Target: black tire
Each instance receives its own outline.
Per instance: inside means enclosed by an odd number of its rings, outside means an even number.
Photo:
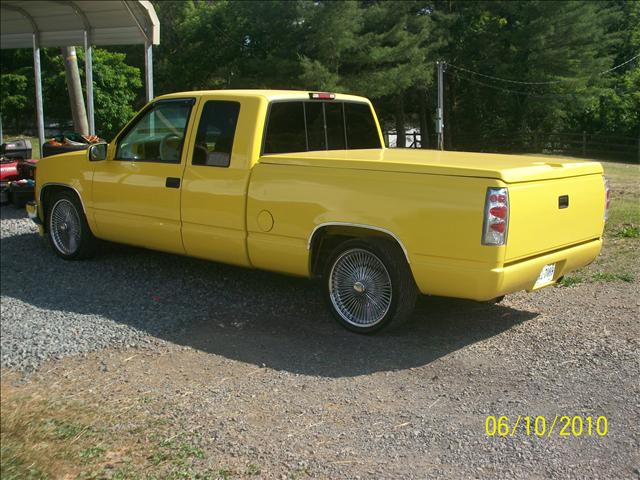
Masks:
[[[48,201],[46,208],[46,217],[47,239],[55,254],[66,260],[79,260],[91,257],[95,253],[96,241],[89,227],[81,204],[76,195],[71,192],[64,191],[54,194]],[[68,237],[73,236],[73,240],[68,239],[68,249],[64,248],[65,238],[64,240],[65,231],[70,231],[74,233],[67,233]],[[59,220],[58,216],[68,214],[67,222]]]
[[[330,255],[324,267],[323,282],[324,295],[328,306],[336,320],[344,327],[351,331],[365,334],[377,332],[390,326],[397,327],[408,319],[413,312],[418,294],[418,290],[403,251],[396,242],[383,238],[369,237],[348,240],[337,246]],[[357,270],[350,270],[353,261],[357,262],[360,258],[366,268]],[[362,316],[372,311],[371,320],[362,321]],[[353,288],[356,293],[349,291],[354,280]],[[363,314],[358,319],[357,310]],[[367,295],[367,288],[371,296]],[[355,307],[353,303],[361,305]],[[356,279],[359,274],[362,278]]]

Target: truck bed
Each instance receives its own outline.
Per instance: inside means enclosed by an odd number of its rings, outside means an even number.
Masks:
[[[345,204],[366,207],[369,216],[364,219],[379,223],[407,241],[409,255],[430,263],[474,260],[486,263],[498,268],[600,239],[603,231],[605,198],[602,167],[599,163],[546,157],[505,155],[406,149],[363,150],[306,152],[262,156],[257,169],[262,173],[254,177],[254,181],[264,178],[262,168],[268,168],[270,199],[275,199],[274,181],[289,185],[289,193],[295,177],[306,186],[296,194],[298,202],[310,201],[322,213],[318,218],[340,218]],[[507,186],[509,201],[509,221],[506,245],[499,247],[480,245],[485,197],[488,186]],[[336,178],[344,178],[344,188],[336,189]],[[332,172],[332,180],[328,184],[324,172]]]
[[[265,155],[260,158],[260,163],[281,164],[335,168],[358,169],[454,176],[477,177],[498,179],[508,183],[513,183],[571,177],[592,174],[602,174],[602,167],[598,163],[579,160],[556,159],[552,157],[523,156],[479,153],[413,149],[368,149],[366,150],[340,150],[318,151]]]

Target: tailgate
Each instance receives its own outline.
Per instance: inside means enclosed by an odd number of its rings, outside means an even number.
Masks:
[[[510,210],[505,262],[508,262],[550,251],[574,244],[601,237],[604,225],[605,194],[602,174],[594,174],[582,176],[512,184],[508,187]],[[561,208],[565,204],[564,195],[568,200],[568,206]]]

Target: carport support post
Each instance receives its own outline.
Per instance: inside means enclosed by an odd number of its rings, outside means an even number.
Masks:
[[[146,96],[146,101],[149,102],[154,98],[153,83],[152,43],[147,40],[145,42],[145,74]]]
[[[41,73],[40,50],[38,34],[34,32],[33,37],[34,72],[35,84],[37,125],[38,129],[39,147],[40,158],[42,158],[44,139],[44,127],[43,104],[42,92]]]
[[[93,83],[92,60],[92,47],[90,41],[89,33],[85,30],[84,35],[85,65],[86,98],[86,107],[89,126],[89,135],[95,135],[94,101],[93,92]]]

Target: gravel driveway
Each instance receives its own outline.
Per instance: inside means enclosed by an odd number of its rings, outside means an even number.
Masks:
[[[112,403],[143,394],[151,399],[149,411],[170,421],[177,431],[197,432],[199,445],[206,453],[203,466],[224,465],[239,473],[256,464],[265,478],[287,478],[294,471],[313,478],[629,478],[640,475],[639,328],[640,284],[619,282],[546,289],[535,294],[514,294],[497,306],[433,298],[421,298],[414,321],[401,330],[366,338],[345,332],[329,317],[313,282],[109,244],[94,261],[64,262],[53,255],[21,212],[2,207],[2,309],[1,340],[3,369],[37,370],[29,377],[53,390],[63,388],[81,391],[88,390]],[[505,416],[606,415],[610,431],[605,437],[535,437],[519,432],[507,439],[485,435],[486,415]],[[45,361],[48,369],[36,369]]]

